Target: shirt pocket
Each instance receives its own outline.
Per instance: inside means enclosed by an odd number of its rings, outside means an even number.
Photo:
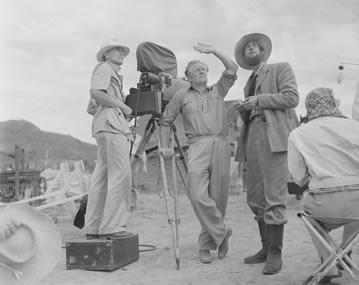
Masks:
[[[198,112],[198,107],[197,100],[192,96],[187,96],[189,97],[185,97],[183,103],[182,108],[183,112],[187,114],[196,113]]]
[[[107,124],[116,131],[118,131],[127,134],[131,133],[129,129],[128,123],[127,121],[121,113],[116,113],[116,111],[112,109],[109,109],[107,113]]]

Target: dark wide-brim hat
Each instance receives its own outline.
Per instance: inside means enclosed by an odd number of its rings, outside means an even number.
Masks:
[[[249,70],[253,68],[245,62],[244,57],[244,49],[247,44],[248,43],[253,41],[258,43],[257,44],[263,49],[263,60],[265,63],[268,59],[271,53],[272,49],[272,43],[270,38],[264,34],[258,33],[252,33],[246,35],[239,40],[235,47],[234,52],[235,58],[238,64],[243,68]]]

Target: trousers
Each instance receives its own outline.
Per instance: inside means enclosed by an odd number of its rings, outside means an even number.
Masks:
[[[131,197],[132,177],[129,153],[129,143],[125,135],[105,132],[100,132],[94,136],[98,145],[97,162],[91,179],[85,221],[85,229],[87,234],[108,234],[123,231],[129,218]]]
[[[214,137],[207,137],[196,140],[189,146],[188,167],[187,194],[192,204],[195,213],[201,225],[202,229],[199,235],[198,244],[200,250],[204,249],[208,249],[212,250],[217,248],[222,242],[226,233],[226,227],[224,221],[228,200],[229,184],[230,180],[229,176],[230,164],[230,147],[228,141],[222,138]]]
[[[267,135],[267,127],[265,122],[258,118],[251,122],[249,126],[247,143],[246,147],[247,163],[247,203],[257,219],[263,218],[266,224],[273,225],[285,224],[287,221],[286,211],[287,187],[288,176],[289,178],[287,163],[287,152],[272,152],[270,148],[269,141]]]

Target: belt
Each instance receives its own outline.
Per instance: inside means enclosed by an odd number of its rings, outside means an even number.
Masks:
[[[224,140],[229,142],[229,141],[228,137],[227,137],[223,135],[199,135],[201,136],[196,136],[189,139],[189,144],[191,144],[198,141],[199,140],[209,138],[215,138]]]
[[[249,124],[250,123],[254,121],[259,121],[266,122],[266,120],[264,114],[257,114],[253,116],[250,118]]]

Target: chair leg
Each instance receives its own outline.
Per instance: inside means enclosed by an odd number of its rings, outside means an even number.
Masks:
[[[338,246],[331,237],[313,218],[302,212],[297,215],[302,219],[302,220],[312,239],[314,244],[323,260],[322,264],[311,274],[303,284],[316,284],[326,276],[336,276],[340,273],[337,268],[337,264],[342,265],[345,270],[354,278],[356,278],[350,267],[358,269],[348,254],[357,240],[359,240],[359,234],[357,228],[353,227],[357,230],[347,237],[343,238],[342,246]]]

